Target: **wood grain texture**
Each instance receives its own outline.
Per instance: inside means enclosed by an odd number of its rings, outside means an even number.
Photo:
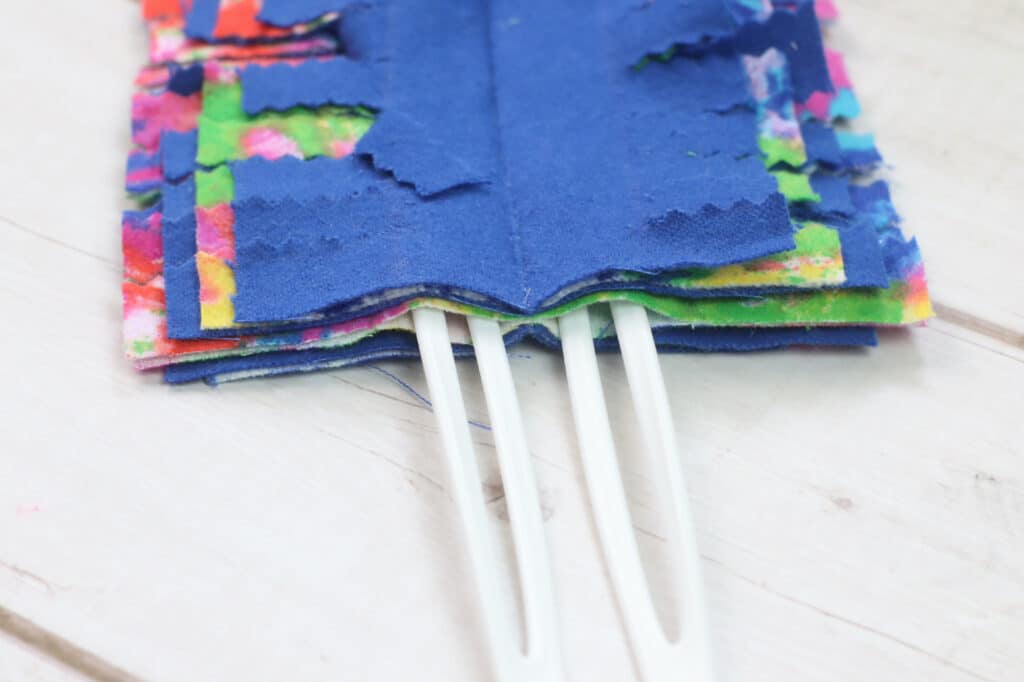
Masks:
[[[34,648],[27,646],[16,640],[0,635],[0,682],[91,682],[90,678],[82,675],[71,669],[63,666]]]
[[[0,641],[0,652],[4,652],[11,666],[16,666],[20,672],[16,677],[11,674],[11,667],[0,668],[0,682],[5,679],[48,678],[58,673],[55,663],[64,667],[60,670],[62,675],[88,679],[98,682],[139,682],[138,678],[122,670],[55,633],[47,630],[18,614],[0,606],[0,630],[8,637]],[[8,563],[5,568],[24,578],[39,581],[40,577]]]
[[[146,681],[404,680],[457,682],[488,679],[487,661],[444,480],[433,415],[384,374],[371,368],[226,386],[169,388],[131,371],[120,357],[118,217],[130,80],[143,48],[133,2],[81,5],[64,1],[14,5],[14,21],[0,23],[0,82],[10,101],[0,115],[0,309],[23,330],[0,337],[0,607],[116,669]],[[931,3],[847,0],[845,23],[836,29],[882,148],[896,166],[896,200],[922,242],[939,302],[983,324],[939,320],[926,329],[886,333],[878,350],[667,356],[663,361],[697,518],[722,681],[1016,682],[1024,677],[1024,424],[1024,353],[1012,334],[1020,330],[1020,271],[1013,268],[1012,191],[1021,184],[1020,146],[986,139],[986,128],[1020,140],[1010,106],[1019,94],[998,69],[1019,60],[1020,5],[1009,1],[931,9]],[[546,514],[570,678],[597,682],[636,679],[590,520],[560,359],[525,347],[512,359]],[[658,578],[662,544],[643,462],[628,456],[623,463],[638,534],[660,603],[673,602]],[[0,629],[0,680],[79,680],[43,645],[30,650]],[[621,359],[601,360],[621,452],[638,450]],[[508,533],[490,433],[475,429],[496,530]],[[475,367],[461,364],[470,419],[488,422]],[[423,373],[415,365],[390,363],[383,368],[425,393]],[[47,58],[27,60],[44,30],[57,37]],[[938,55],[954,42],[960,58],[978,60],[978,73]],[[977,98],[993,91],[1000,106],[980,107]]]

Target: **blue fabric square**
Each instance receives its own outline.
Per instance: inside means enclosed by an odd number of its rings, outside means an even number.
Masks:
[[[651,272],[736,262],[792,248],[792,231],[785,202],[760,160],[746,80],[736,53],[725,47],[636,67],[621,56],[631,37],[608,19],[623,3],[498,0],[452,3],[415,0],[399,3],[382,1],[342,17],[342,31],[375,38],[359,44],[360,57],[296,66],[251,67],[242,74],[243,104],[250,113],[301,106],[364,104],[379,110],[377,121],[349,159],[234,163],[238,295],[235,302],[238,321],[263,322],[292,318],[388,290],[426,285],[479,294],[525,314],[555,303],[558,292],[577,281],[615,270]],[[707,31],[722,31],[721,14],[710,12]]]

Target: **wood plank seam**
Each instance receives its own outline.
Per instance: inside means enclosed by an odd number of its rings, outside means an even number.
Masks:
[[[950,660],[901,638],[800,599],[791,595],[776,590],[770,587],[762,581],[751,578],[734,571],[723,563],[702,553],[701,558],[705,561],[716,566],[732,577],[745,582],[776,597],[799,607],[811,610],[826,618],[871,634],[933,660],[949,668],[980,682],[998,682],[959,665]]]
[[[80,248],[54,237],[21,224],[5,216],[0,215],[0,222],[13,229],[17,230],[51,244],[97,261],[107,266],[118,268],[121,264],[116,261]]]
[[[0,631],[12,637],[47,658],[58,662],[97,682],[143,682],[143,679],[128,672],[10,610],[0,606]]]
[[[1024,349],[1024,334],[1007,327],[938,301],[933,301],[933,306],[937,318],[994,340],[1002,342],[1020,349]]]

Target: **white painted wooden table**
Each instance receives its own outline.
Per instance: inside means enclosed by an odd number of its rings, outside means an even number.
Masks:
[[[229,386],[172,389],[133,373],[119,355],[119,217],[131,78],[143,55],[143,35],[133,2],[5,2],[0,29],[0,304],[7,331],[0,336],[0,681],[29,682],[78,679],[174,681],[487,680],[488,668],[452,514],[440,483],[443,476],[432,414],[372,368]],[[941,318],[924,330],[885,333],[877,351],[666,356],[664,363],[695,504],[723,681],[1019,682],[1024,676],[1024,233],[1020,220],[1024,179],[1023,2],[846,1],[844,21],[835,32],[867,110],[865,121],[894,167],[894,197],[924,249]],[[531,349],[513,361],[546,508],[571,680],[619,682],[635,678],[588,515],[560,358]],[[637,528],[656,568],[659,526],[647,506],[650,485],[626,462]],[[601,361],[621,414],[629,414],[621,359]],[[473,418],[486,422],[477,376],[463,365]],[[424,390],[419,367],[393,363],[388,370]],[[489,434],[479,431],[484,467],[495,471]],[[635,441],[630,418],[617,422],[624,450]],[[494,524],[504,525],[500,488],[494,486]]]

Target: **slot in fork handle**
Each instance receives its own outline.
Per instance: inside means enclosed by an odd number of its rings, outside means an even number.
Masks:
[[[498,573],[501,569],[494,533],[491,528],[444,313],[424,307],[413,312],[419,348],[446,457],[451,495],[457,508],[495,673],[499,682],[562,682],[564,678],[557,636],[557,614],[540,504],[505,349],[497,323],[489,320],[469,320],[492,422],[514,542],[525,611],[526,643],[524,652],[513,616],[514,604]]]
[[[593,513],[606,562],[640,675],[647,682],[689,681],[712,682],[714,678],[699,557],[667,397],[646,309],[631,303],[615,303],[612,310],[645,446],[657,462],[659,495],[668,525],[667,537],[676,566],[683,571],[675,586],[683,601],[677,629],[680,638],[670,642],[657,617],[640,556],[618,464],[594,347],[589,314],[584,307],[559,318],[560,332],[578,440]]]

